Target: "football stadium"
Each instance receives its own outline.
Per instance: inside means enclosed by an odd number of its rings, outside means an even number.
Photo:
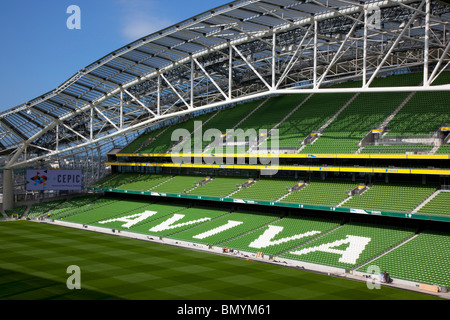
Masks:
[[[0,299],[5,300],[115,299],[140,300],[246,300],[249,305],[222,310],[222,314],[270,314],[270,304],[251,305],[251,300],[438,300],[450,298],[450,88],[450,4],[434,0],[238,0],[210,10],[132,42],[85,67],[54,90],[0,114],[0,148],[2,199],[0,230]],[[177,314],[210,311],[183,306]]]

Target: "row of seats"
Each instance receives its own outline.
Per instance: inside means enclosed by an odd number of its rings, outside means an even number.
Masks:
[[[323,125],[334,115],[338,112],[353,95],[354,94],[328,94],[326,95],[316,94],[311,97],[286,120],[277,128],[279,131],[279,147],[292,147],[301,148],[301,142],[311,133],[318,130]]]
[[[17,207],[9,210],[5,210],[5,214],[9,217],[13,216],[12,215],[16,214],[20,217],[24,214],[27,207],[28,206],[19,206]]]
[[[110,175],[103,178],[93,185],[92,187],[105,188],[115,188],[127,183],[129,183],[139,178],[140,174],[138,173],[114,173]]]
[[[412,184],[373,184],[369,189],[360,195],[356,195],[344,203],[343,207],[364,209],[381,210],[399,212],[410,212],[434,193],[438,187],[434,186],[427,186]]]
[[[436,215],[449,214],[450,212],[450,191],[441,191],[440,193],[436,195],[433,199],[423,206],[418,212],[420,214]]]
[[[78,213],[89,208],[94,205],[99,206],[112,201],[106,198],[102,198],[100,194],[94,194],[78,197],[73,198],[66,201],[54,208],[44,213],[48,216],[54,219],[59,219],[68,215],[73,215]]]
[[[423,134],[428,135],[434,134],[442,124],[450,123],[450,115],[448,111],[448,102],[450,99],[450,92],[441,91],[443,92],[417,92],[400,111],[392,120],[389,124],[390,130],[387,134],[387,137],[392,136],[400,136],[404,135],[408,136],[423,135]]]
[[[283,202],[292,203],[296,203],[314,205],[323,205],[336,206],[347,198],[350,191],[357,187],[357,182],[333,181],[334,182],[314,180],[299,191],[294,191],[282,200]]]
[[[366,146],[361,150],[361,154],[397,154],[416,153],[414,152],[423,153],[428,153],[432,151],[434,145],[380,145],[378,146]]]
[[[436,154],[450,154],[450,145],[441,145],[437,151],[436,150]]]
[[[144,191],[149,190],[155,187],[173,177],[173,175],[165,174],[156,174],[152,175],[148,174],[142,174],[135,179],[131,182],[126,183],[120,186],[121,189],[127,190]]]
[[[27,214],[28,219],[29,218],[35,218],[41,216],[55,208],[59,206],[66,201],[65,199],[62,199],[58,200],[48,201],[36,204],[33,204]]]
[[[141,146],[137,151],[137,153],[152,153],[163,154],[168,152],[173,146],[177,144],[179,140],[183,137],[176,134],[178,132],[184,134],[186,131],[190,133],[194,131],[195,127],[195,122],[198,121],[204,122],[213,116],[213,113],[207,113],[194,117],[190,118],[185,121],[179,122],[181,123],[174,124],[166,130],[162,130],[158,136],[152,141],[149,144]],[[180,131],[175,131],[178,129]]]
[[[77,212],[73,212],[70,216],[65,216],[61,219],[67,221],[86,224],[90,224],[96,221],[107,218],[113,217],[117,215],[125,212],[128,214],[139,213],[143,211],[148,204],[142,202],[137,200],[116,200],[116,201],[108,199],[107,201],[101,204],[97,203],[93,205],[82,209]]]
[[[312,144],[305,147],[301,152],[304,153],[355,153],[359,148],[358,144],[369,132],[372,128],[377,127],[398,107],[407,96],[407,93],[384,93],[382,96],[377,93],[362,93],[348,105],[338,117],[323,131],[321,136]]]
[[[167,174],[126,174],[125,178],[114,176],[115,181],[121,182],[132,180],[132,182],[115,186],[120,182],[114,182],[115,188],[126,190],[151,191],[160,193],[183,194],[224,198],[229,197],[236,199],[271,201],[279,201],[285,203],[312,205],[336,206],[346,200],[341,207],[359,209],[379,210],[409,213],[434,193],[438,187],[433,185],[386,183],[375,183],[361,195],[355,195],[349,198],[350,192],[358,186],[357,182],[337,180],[313,180],[299,190],[290,190],[293,186],[298,184],[299,180],[291,179],[260,177],[247,187],[241,187],[245,182],[252,181],[254,178],[236,177],[208,177],[200,175],[181,175],[175,176]],[[438,206],[433,209],[429,209],[430,213],[449,214],[445,206]],[[201,185],[200,182],[209,179],[207,183]]]

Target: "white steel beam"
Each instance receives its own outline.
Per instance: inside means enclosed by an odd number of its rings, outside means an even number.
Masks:
[[[258,77],[270,91],[272,88],[261,75],[254,67],[244,56],[237,48],[236,46],[232,45],[233,48],[238,54],[242,59],[250,68]]]
[[[272,44],[272,70],[271,68],[272,76],[272,81],[271,88],[274,89],[275,89],[276,83],[276,33],[273,33],[272,38],[273,43]]]
[[[178,97],[187,107],[189,109],[193,109],[178,92],[162,73],[160,75],[163,80],[165,81]]]
[[[334,65],[337,60],[338,60],[343,49],[347,43],[347,42],[353,34],[355,30],[357,25],[359,25],[359,22],[354,22],[353,26],[352,27],[347,34],[341,44],[339,48],[333,57],[332,61],[328,64],[327,68],[325,71],[321,76],[319,82],[317,85],[319,88],[326,77],[328,74],[330,70]],[[361,17],[361,14],[358,19],[358,21]]]
[[[311,24],[309,28],[308,28],[306,32],[296,49],[296,50],[292,56],[284,71],[275,87],[276,88],[278,88],[284,80],[291,70],[301,57],[304,50],[303,49],[303,45],[311,31],[313,25]],[[306,46],[307,46],[311,43],[312,38],[310,40]]]
[[[223,96],[226,100],[230,100],[230,97],[228,97],[216,82],[211,76],[199,62],[198,62],[196,58],[193,58],[193,60],[197,65],[203,72],[207,77],[213,84],[217,89]]]
[[[60,124],[62,125],[70,131],[72,132],[83,139],[84,140],[89,142],[93,141],[85,137],[68,126],[66,124],[62,123]]]
[[[368,9],[366,5],[364,8],[364,20],[363,49],[363,75],[362,73],[363,78],[362,79],[363,83],[363,87],[366,87],[367,83],[367,45],[368,25],[367,27],[368,19]]]
[[[96,107],[94,107],[92,108],[96,110],[95,111],[99,114],[109,123],[117,130],[119,130],[121,129],[106,116]]]
[[[429,78],[429,84],[431,85],[436,79],[440,73],[438,73],[439,69],[441,66],[450,49],[450,41],[449,41],[439,60],[431,74]],[[445,69],[443,67],[441,71]]]
[[[318,38],[318,21],[316,20],[314,20],[314,43],[313,66],[313,87],[316,88],[317,88],[317,48],[318,42],[317,44]]]
[[[423,85],[428,86],[429,84],[429,48],[430,16],[430,0],[425,0],[425,18],[424,39],[424,54],[423,75]]]
[[[151,114],[154,116],[156,116],[156,114],[146,106],[138,99],[132,94],[127,90],[125,89],[123,90],[135,101],[141,106],[145,109]]]
[[[228,93],[229,99],[232,99],[233,78],[232,79],[233,71],[233,56],[232,58],[233,49],[231,45],[229,46],[229,50],[228,73]]]

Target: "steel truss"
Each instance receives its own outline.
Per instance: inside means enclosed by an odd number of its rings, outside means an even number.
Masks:
[[[92,159],[102,159],[98,146],[114,146],[128,144],[127,135],[135,136],[147,128],[187,114],[275,94],[331,92],[441,91],[450,89],[450,84],[434,85],[437,77],[450,66],[450,7],[437,1],[425,0],[382,0],[378,1],[324,0],[297,1],[291,0],[248,0],[232,2],[144,38],[114,52],[82,70],[57,89],[28,103],[0,114],[0,148],[5,169],[24,167],[48,161],[59,161],[63,158],[73,159],[78,154],[86,154]],[[398,72],[423,71],[423,83],[414,87],[395,87],[383,88],[370,86],[375,78]],[[329,88],[333,85],[350,79],[361,80],[362,86],[355,88]]]

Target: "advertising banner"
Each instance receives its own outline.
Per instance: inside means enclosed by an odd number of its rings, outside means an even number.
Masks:
[[[30,191],[49,190],[82,190],[82,170],[64,170],[28,169],[26,176],[26,189]]]

